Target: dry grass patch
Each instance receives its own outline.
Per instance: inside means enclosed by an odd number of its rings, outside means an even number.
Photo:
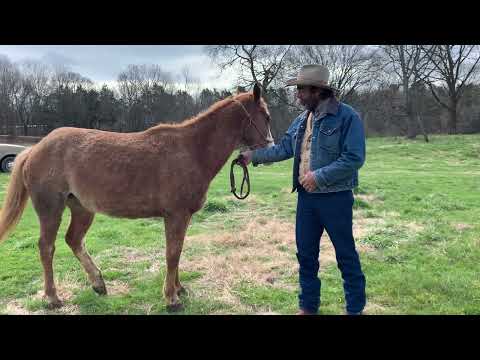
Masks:
[[[455,230],[460,231],[468,230],[473,228],[473,226],[469,224],[463,223],[458,223],[454,225]]]
[[[43,309],[35,311],[29,311],[24,304],[27,299],[14,300],[6,304],[5,314],[22,315],[47,315],[51,314],[72,315],[80,314],[79,306],[69,303],[73,298],[75,290],[82,288],[78,283],[68,277],[56,282],[57,294],[64,304],[61,308],[51,310],[47,309]],[[126,283],[116,280],[111,281],[106,281],[106,284],[108,295],[123,295],[128,293],[130,289]],[[33,300],[44,300],[44,291],[43,288],[30,298]]]
[[[261,200],[257,195],[250,193],[248,196],[248,197],[243,200],[242,201],[243,204],[256,205],[263,203],[264,201]],[[223,201],[229,202],[233,200],[234,201],[235,201],[235,197],[234,199],[233,195],[227,195],[222,197]],[[237,189],[237,191],[238,193],[240,189]]]
[[[298,272],[298,264],[295,254],[296,250],[295,241],[295,225],[291,223],[262,217],[251,220],[242,228],[235,232],[225,232],[217,234],[207,234],[187,237],[185,244],[194,243],[207,249],[199,256],[182,257],[180,264],[180,270],[200,272],[204,275],[194,282],[196,296],[211,296],[214,292],[217,300],[236,306],[242,306],[233,289],[239,283],[243,281],[255,284],[259,286],[271,286],[295,291],[298,285],[290,280],[296,277]],[[336,264],[335,251],[326,231],[320,244],[320,261],[322,270],[332,264]],[[354,228],[356,238],[367,231],[364,227],[381,221],[378,219],[362,219]],[[357,244],[358,251],[363,252],[372,250],[367,244]],[[159,265],[156,261],[149,270],[156,271]]]
[[[359,199],[369,204],[376,201],[381,201],[375,195],[369,194],[355,194],[354,197]]]
[[[55,280],[55,283],[58,297],[64,302],[69,301],[73,298],[74,292],[78,290],[82,287],[79,283],[68,274],[66,274],[63,278]],[[38,300],[42,299],[44,294],[44,290],[42,285],[42,287],[34,296],[33,294],[33,299]]]
[[[385,220],[382,218],[371,218],[355,217],[353,221],[353,233],[355,240],[363,238],[373,231],[374,231],[385,226]]]
[[[211,296],[214,292],[217,300],[235,306],[239,312],[250,312],[251,310],[242,305],[233,289],[239,282],[244,281],[256,284],[296,289],[285,280],[296,274],[298,266],[295,255],[294,225],[274,219],[260,218],[249,222],[237,232],[192,236],[186,239],[186,243],[196,243],[207,248],[207,251],[198,256],[181,259],[180,268],[187,271],[201,272],[203,276],[195,281],[195,296]]]
[[[14,300],[6,304],[6,308],[5,309],[4,314],[13,315],[31,315],[32,313],[23,307],[23,305],[18,301]]]
[[[61,279],[56,281],[56,287],[58,296],[64,304],[62,307],[54,310],[43,309],[35,311],[30,311],[27,309],[25,304],[27,300],[44,300],[44,292],[43,287],[35,294],[29,297],[11,301],[6,304],[5,314],[16,315],[45,315],[52,314],[73,315],[79,313],[79,306],[67,303],[72,300],[74,291],[82,287],[68,275]]]
[[[105,283],[107,290],[108,295],[124,295],[128,293],[129,293],[130,289],[128,285],[124,282],[117,280],[114,280],[110,281],[105,281]]]
[[[95,260],[101,260],[105,258],[110,258],[115,255],[121,257],[122,261],[129,262],[127,263],[136,262],[149,261],[152,255],[147,254],[144,250],[140,250],[135,248],[123,246],[119,246],[114,248],[103,251],[95,256]]]
[[[367,303],[364,309],[363,313],[366,315],[378,315],[383,314],[388,310],[385,307],[378,304],[372,303],[367,301]]]
[[[418,233],[424,230],[424,226],[420,224],[414,222],[410,222],[405,225],[407,228],[415,233]]]

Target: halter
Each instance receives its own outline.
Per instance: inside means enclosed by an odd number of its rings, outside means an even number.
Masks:
[[[262,147],[269,143],[272,139],[267,136],[260,131],[255,123],[252,119],[251,115],[250,114],[242,103],[236,99],[233,99],[234,102],[240,105],[240,106],[243,110],[249,121],[249,123],[244,127],[243,132],[242,132],[244,136],[247,127],[252,125],[255,129],[261,136],[265,142],[262,144],[256,144],[252,146],[250,146],[250,149],[253,150],[257,148]]]
[[[236,198],[242,200],[248,196],[250,192],[250,182],[248,170],[247,166],[243,163],[243,156],[240,154],[237,158],[232,161],[230,173],[231,191]],[[239,104],[243,110],[249,120],[249,124],[246,125],[243,130],[243,135],[248,125],[252,125],[258,133],[262,136],[265,141],[265,144],[256,144],[249,149],[254,149],[260,147],[262,147],[270,142],[270,139],[261,132],[253,121],[250,115],[242,103],[235,99],[233,101]],[[243,170],[243,178],[240,189],[240,196],[236,192],[234,170],[235,165],[241,166]],[[243,194],[243,191],[245,183],[247,184],[247,190],[245,194]]]

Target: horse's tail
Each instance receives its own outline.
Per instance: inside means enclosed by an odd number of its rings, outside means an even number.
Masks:
[[[30,152],[31,148],[27,148],[27,149],[18,154],[15,159],[13,168],[5,197],[3,206],[0,211],[0,242],[2,242],[7,236],[10,231],[14,229],[21,217],[25,208],[29,196],[28,195],[27,189],[24,183],[23,170],[25,162]]]

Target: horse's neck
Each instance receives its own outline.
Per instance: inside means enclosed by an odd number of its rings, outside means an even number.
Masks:
[[[238,119],[238,112],[230,105],[213,113],[207,115],[191,125],[192,127],[191,131],[193,136],[202,140],[197,143],[202,145],[198,148],[199,153],[198,158],[208,178],[213,179],[221,169],[238,145],[241,135],[241,119]]]

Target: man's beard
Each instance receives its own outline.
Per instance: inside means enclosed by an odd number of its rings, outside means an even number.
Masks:
[[[319,104],[317,103],[318,104],[306,103],[302,103],[302,101],[298,99],[298,103],[303,107],[306,109],[304,110],[313,111],[315,110],[317,105]]]

